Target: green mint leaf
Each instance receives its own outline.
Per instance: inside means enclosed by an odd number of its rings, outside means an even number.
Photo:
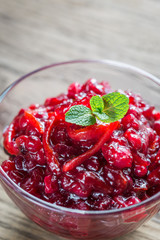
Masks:
[[[117,121],[124,117],[124,116],[127,112],[129,108],[129,98],[125,96],[125,95],[118,92],[114,92],[103,96],[104,104],[104,108],[103,112],[109,117],[108,122],[107,120],[108,123]]]
[[[97,112],[93,112],[93,113],[97,118],[98,119],[102,121],[103,122],[108,123],[109,117],[103,112],[101,113]]]
[[[101,97],[97,95],[95,96],[93,96],[90,100],[90,105],[93,112],[97,112],[101,113],[103,111],[104,107],[104,103],[102,97]]]
[[[66,112],[65,117],[65,121],[71,123],[82,126],[87,126],[92,125],[96,123],[96,118],[92,115],[92,111],[87,107],[83,105],[75,105],[70,108],[68,112]]]

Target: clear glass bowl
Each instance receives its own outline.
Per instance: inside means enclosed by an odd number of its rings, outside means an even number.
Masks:
[[[8,158],[3,149],[2,138],[3,129],[10,123],[20,108],[24,108],[33,103],[43,103],[47,97],[55,96],[66,91],[69,84],[76,81],[82,83],[92,77],[100,81],[104,80],[108,81],[113,89],[131,89],[135,92],[141,94],[145,100],[156,106],[157,109],[160,109],[160,80],[148,73],[135,67],[123,63],[106,60],[80,60],[53,64],[34,71],[24,76],[9,86],[0,96],[0,129],[1,133],[0,164],[4,160]],[[31,195],[19,187],[6,175],[4,171],[0,167],[0,181],[3,187],[9,196],[27,217],[45,229],[60,236],[72,239],[112,239],[120,236],[134,230],[157,213],[160,208],[160,193],[136,205],[121,209],[107,211],[86,211],[69,209],[45,202]]]

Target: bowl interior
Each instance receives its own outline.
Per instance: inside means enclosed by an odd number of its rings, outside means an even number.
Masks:
[[[127,65],[114,62],[106,61],[76,61],[62,64],[55,65],[44,68],[32,75],[26,77],[12,88],[9,92],[5,97],[0,105],[0,151],[1,157],[0,162],[7,158],[7,157],[3,150],[2,138],[2,134],[4,129],[12,120],[21,108],[25,108],[34,103],[43,104],[44,100],[48,97],[53,97],[58,95],[66,91],[70,83],[77,82],[82,83],[90,78],[94,78],[100,81],[108,81],[112,88],[116,90],[121,89],[125,90],[128,89],[132,89],[133,92],[141,94],[146,101],[160,109],[160,95],[159,93],[160,87],[157,83],[153,82],[150,78],[138,73],[128,66]]]
[[[102,81],[108,81],[113,90],[121,89],[123,90],[132,89],[133,92],[138,93],[143,96],[146,101],[160,109],[160,96],[159,92],[160,88],[160,81],[148,74],[127,65],[109,61],[77,61],[60,64],[57,64],[42,68],[40,71],[36,71],[36,73],[27,75],[19,80],[19,83],[14,83],[12,89],[6,94],[1,95],[0,100],[0,128],[0,165],[4,159],[8,159],[8,155],[4,152],[3,145],[3,140],[2,133],[6,126],[10,123],[21,108],[26,108],[31,104],[43,104],[46,98],[50,97],[54,97],[64,92],[66,92],[69,85],[74,82],[84,83],[88,78],[94,78],[101,82]],[[34,201],[36,199],[20,198],[13,188],[12,190],[5,182],[4,187],[8,193],[8,194],[24,213],[30,218],[49,231],[56,232],[58,227],[60,226],[60,235],[65,237],[70,236],[70,231],[68,234],[68,228],[71,228],[67,220],[70,219],[73,228],[73,222],[77,221],[76,230],[80,231],[85,228],[86,224],[89,224],[88,228],[91,228],[92,236],[99,231],[100,235],[96,237],[100,240],[99,236],[106,235],[111,229],[110,236],[118,236],[134,229],[143,223],[148,218],[158,211],[159,206],[157,197],[147,205],[143,204],[138,208],[129,208],[125,211],[121,210],[116,212],[108,213],[107,216],[102,214],[93,214],[93,222],[91,218],[92,215],[85,215],[77,213],[78,215],[71,211],[63,211],[59,212],[59,209],[52,208]],[[64,226],[61,226],[59,219],[63,219],[62,223],[66,222],[66,232],[62,234]],[[57,224],[57,228],[55,224],[55,217],[57,220]],[[123,223],[125,224],[124,228],[120,227]],[[55,210],[58,210],[57,216],[56,217]],[[7,95],[4,98],[2,102],[3,95]],[[114,232],[110,227],[115,228]],[[128,228],[125,228],[126,224],[128,224]],[[93,238],[85,238],[87,239],[94,239]],[[97,223],[95,220],[97,217]],[[79,239],[77,236],[75,239]]]
[[[97,60],[93,61],[87,60],[82,60],[78,61],[73,61],[64,63],[54,64],[37,70],[32,73],[28,74],[20,79],[16,82],[14,82],[12,88],[7,90],[7,94],[2,94],[0,98],[0,153],[1,156],[0,161],[1,164],[3,160],[8,159],[8,157],[3,148],[3,139],[2,134],[6,126],[10,123],[21,108],[27,108],[31,104],[43,104],[46,98],[51,97],[55,97],[60,94],[67,91],[69,85],[74,82],[84,83],[88,78],[96,78],[99,82],[104,81],[108,81],[114,91],[115,90],[120,89],[125,90],[129,89],[136,93],[138,93],[148,102],[153,105],[158,109],[160,109],[160,80],[159,80],[147,73],[134,67],[122,63],[106,60]]]

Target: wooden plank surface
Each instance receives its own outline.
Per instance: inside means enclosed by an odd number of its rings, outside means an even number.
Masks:
[[[0,0],[0,87],[1,91],[9,84],[22,75],[36,68],[50,63],[67,60],[85,58],[106,58],[126,62],[135,65],[148,71],[160,77],[160,0],[121,0],[117,1],[111,0],[38,0],[16,0],[12,1],[8,0]],[[59,239],[51,234],[44,231],[26,218],[15,206],[0,187],[0,240],[42,240]],[[118,240],[156,240],[160,239],[160,224],[151,220],[136,231]]]

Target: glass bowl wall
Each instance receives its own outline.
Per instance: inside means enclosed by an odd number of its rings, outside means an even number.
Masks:
[[[130,89],[134,92],[141,94],[143,98],[158,109],[160,109],[160,80],[150,74],[129,65],[117,62],[106,60],[96,61],[86,60],[82,60],[55,64],[45,67],[28,74],[12,84],[9,88],[4,91],[0,97],[0,157],[0,163],[8,158],[3,149],[2,133],[4,129],[12,120],[18,112],[20,108],[25,108],[34,103],[43,103],[46,98],[55,96],[66,91],[70,83],[76,82],[83,83],[90,78],[95,78],[99,81],[108,81],[113,89]],[[0,167],[0,181],[3,187],[9,196],[24,213],[29,218],[47,230],[60,236],[73,239],[112,239],[134,230],[160,210],[160,193],[149,199],[137,205],[122,209],[109,211],[91,211],[71,210],[61,207],[56,206],[40,200],[26,192],[13,183],[11,179],[7,176]]]

